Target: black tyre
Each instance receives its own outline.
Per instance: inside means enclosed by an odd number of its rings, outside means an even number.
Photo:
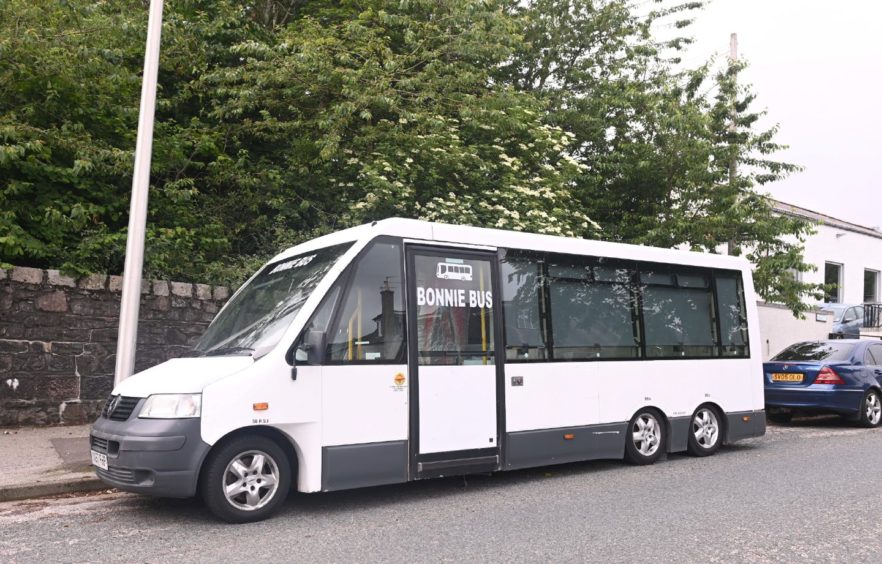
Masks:
[[[292,481],[291,467],[283,450],[271,439],[260,436],[241,436],[234,439],[210,454],[206,461],[200,486],[202,497],[212,513],[219,518],[230,523],[240,523],[260,521],[274,514],[285,501]]]
[[[696,410],[691,420],[687,445],[687,452],[693,456],[708,456],[714,454],[721,446],[723,439],[723,427],[722,418],[718,410],[710,406],[701,406]]]
[[[860,426],[870,428],[878,427],[882,421],[882,401],[878,390],[869,389],[862,398],[858,421]]]
[[[794,414],[790,411],[771,411],[767,410],[766,412],[768,420],[775,423],[782,424],[786,424],[791,422]]]
[[[659,415],[653,410],[642,410],[635,415],[629,423],[626,437],[625,460],[630,463],[638,465],[646,465],[654,463],[661,456],[666,444],[666,437],[665,426]]]

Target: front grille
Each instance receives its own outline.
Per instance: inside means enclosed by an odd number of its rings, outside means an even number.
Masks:
[[[135,397],[115,396],[111,396],[106,402],[102,412],[102,417],[115,421],[125,421],[130,417],[132,412],[138,403],[140,399]],[[111,412],[109,408],[116,402]]]
[[[91,448],[97,452],[104,453],[108,452],[108,441],[109,440],[92,435],[91,438]]]
[[[131,470],[119,468],[109,467],[107,471],[96,467],[97,474],[101,477],[105,477],[113,481],[121,483],[136,484],[135,472]]]

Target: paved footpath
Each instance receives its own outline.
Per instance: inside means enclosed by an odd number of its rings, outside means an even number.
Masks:
[[[0,501],[6,501],[77,492],[107,489],[97,478],[90,464],[89,445],[88,440],[90,425],[35,428],[0,428]]]

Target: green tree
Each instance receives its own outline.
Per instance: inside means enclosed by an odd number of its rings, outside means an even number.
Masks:
[[[691,40],[675,33],[673,38],[661,42],[652,30],[663,24],[675,30],[688,30],[692,14],[703,6],[701,2],[653,2],[653,9],[641,13],[627,0],[535,0],[518,4],[513,10],[526,38],[509,64],[501,68],[498,79],[534,93],[547,104],[550,122],[574,135],[575,159],[583,166],[572,191],[586,213],[601,225],[601,237],[610,240],[666,247],[684,246],[708,252],[720,252],[731,241],[735,253],[746,252],[756,266],[757,289],[765,299],[786,303],[796,314],[806,308],[801,300],[817,291],[817,287],[797,282],[792,273],[812,268],[803,261],[801,242],[811,228],[802,221],[776,216],[761,188],[799,169],[770,157],[783,148],[773,140],[777,129],[757,131],[757,121],[762,114],[750,110],[754,95],[737,81],[742,65],[731,65],[712,77],[710,64],[694,70],[679,71],[677,55]]]
[[[744,62],[729,61],[715,76],[716,94],[709,110],[711,138],[714,142],[711,163],[712,182],[708,184],[711,193],[703,197],[709,202],[700,217],[696,217],[687,228],[689,240],[699,240],[701,232],[713,231],[715,236],[706,243],[696,247],[710,250],[707,246],[725,241],[731,254],[744,254],[755,265],[754,282],[759,294],[768,301],[786,304],[796,315],[808,310],[804,298],[822,299],[824,286],[802,282],[796,274],[817,269],[803,260],[803,245],[805,237],[813,233],[813,227],[806,221],[774,212],[771,200],[760,188],[802,169],[795,165],[775,160],[771,156],[787,147],[774,142],[778,126],[758,131],[758,122],[766,113],[752,109],[756,94],[738,78],[745,67]]]
[[[147,13],[143,2],[11,0],[0,5],[0,261],[85,272],[91,270],[119,272],[122,265],[141,79]],[[150,201],[146,263],[146,274],[198,280],[206,263],[222,258],[229,247],[223,225],[214,214],[205,214],[197,184],[202,171],[221,155],[216,132],[206,130],[199,121],[201,102],[188,85],[213,62],[228,57],[223,45],[242,40],[241,34],[252,30],[240,22],[233,4],[194,1],[180,4],[165,17]]]
[[[234,283],[279,248],[334,229],[393,215],[715,252],[728,243],[754,260],[760,294],[798,309],[809,288],[790,274],[805,269],[799,242],[809,227],[798,221],[775,217],[760,188],[797,169],[773,159],[775,130],[759,131],[751,92],[738,84],[738,65],[713,75],[710,65],[688,72],[677,70],[676,57],[690,42],[680,34],[702,2],[607,0],[446,0],[187,0],[166,4],[152,170],[146,262],[146,275]],[[118,272],[122,265],[147,12],[142,0],[9,0],[0,5],[0,262]],[[656,31],[661,24],[675,30],[673,38],[661,41]]]
[[[571,194],[570,187],[581,166],[570,156],[573,136],[546,122],[543,105],[534,97],[511,86],[492,83],[491,70],[509,58],[519,40],[516,27],[498,3],[461,0],[442,3],[427,1],[368,3],[355,17],[329,23],[308,15],[294,22],[268,42],[249,41],[234,47],[243,64],[220,67],[204,77],[203,88],[216,94],[209,116],[231,132],[241,154],[261,177],[259,191],[271,197],[254,200],[253,216],[272,217],[280,232],[306,228],[309,233],[393,215],[582,236],[594,233],[593,225]]]

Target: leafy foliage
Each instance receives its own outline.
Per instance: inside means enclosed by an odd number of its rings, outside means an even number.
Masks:
[[[728,243],[754,260],[759,291],[800,311],[802,297],[814,290],[787,273],[806,269],[798,242],[809,232],[805,223],[775,217],[759,188],[797,169],[773,160],[775,131],[757,132],[751,93],[738,84],[739,64],[714,73],[710,65],[686,72],[677,71],[676,56],[690,41],[681,35],[661,42],[654,31],[660,22],[676,30],[686,28],[701,2],[651,2],[636,6],[625,0],[445,0],[189,0],[165,4],[145,268],[149,276],[234,283],[279,248],[331,230],[392,215],[715,252]],[[8,0],[0,6],[0,262],[118,272],[122,266],[147,12],[142,0]]]

